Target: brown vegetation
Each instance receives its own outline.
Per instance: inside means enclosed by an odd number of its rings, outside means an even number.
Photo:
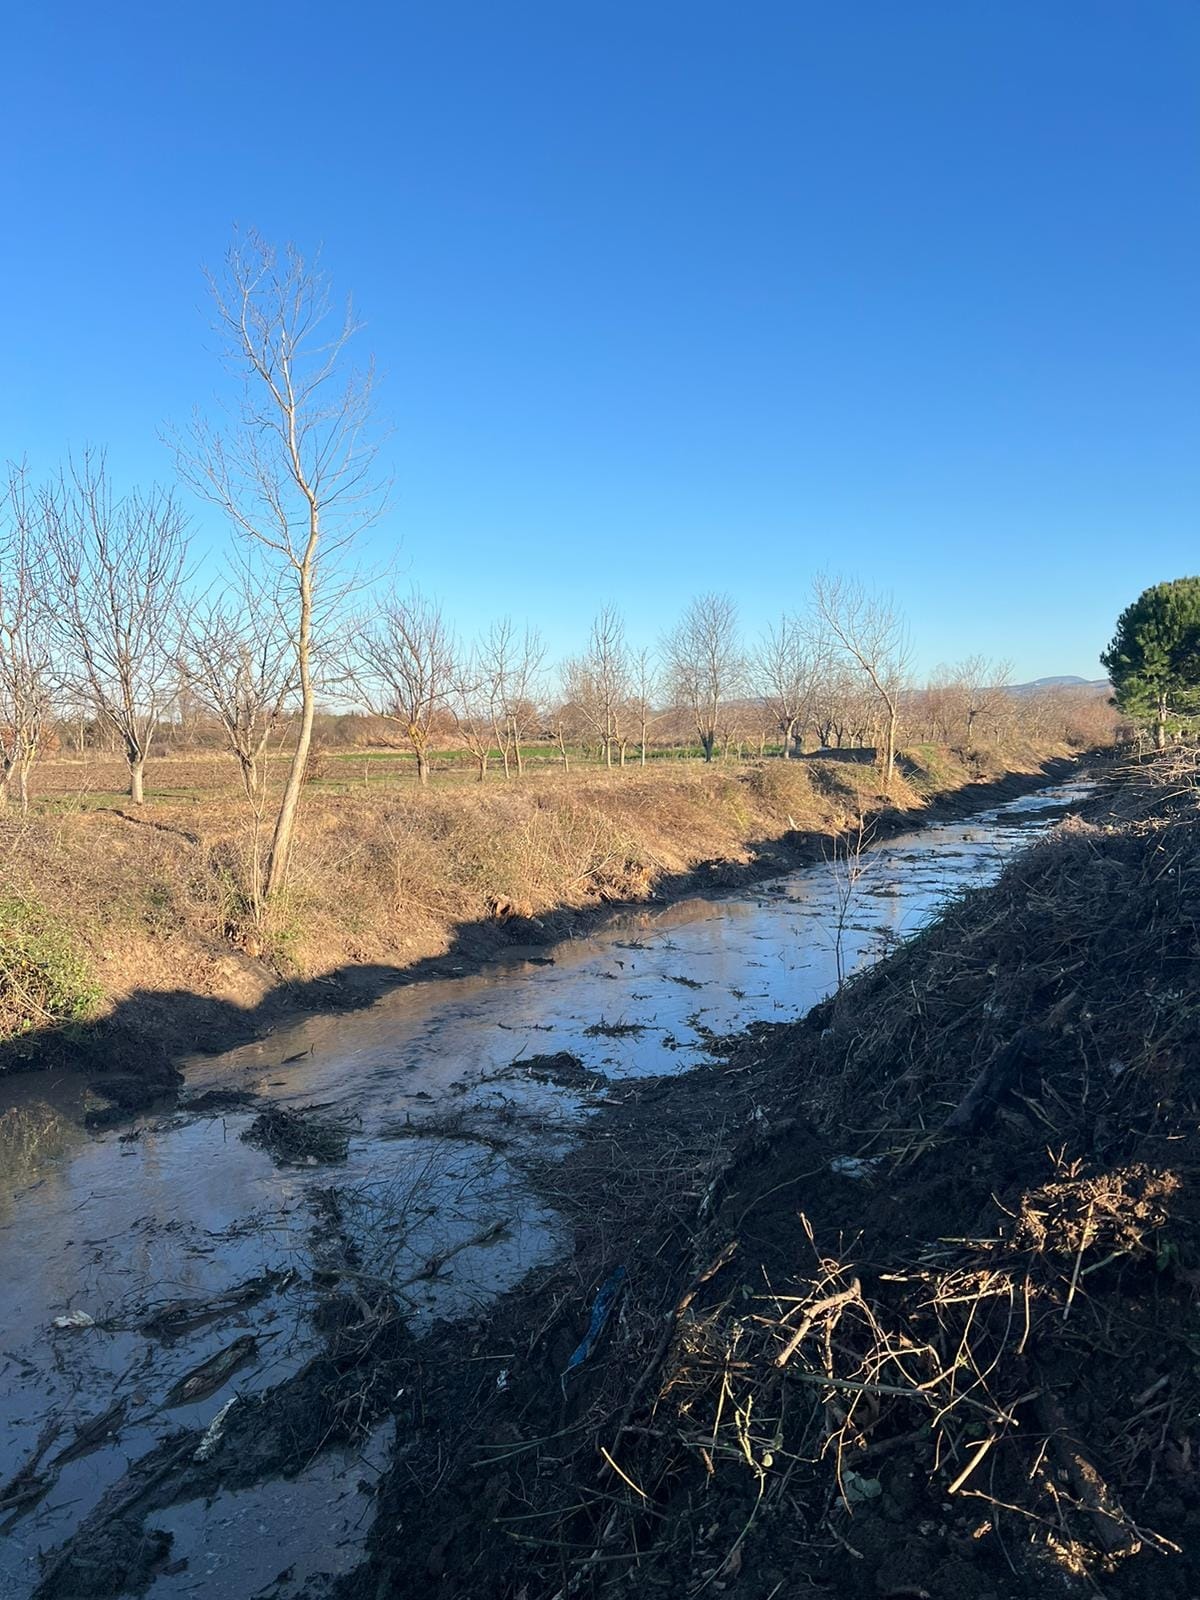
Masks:
[[[120,777],[120,763],[45,761],[37,773],[39,796],[31,815],[0,819],[0,859],[9,893],[34,902],[70,933],[109,1006],[122,1004],[170,1047],[191,1033],[187,996],[218,997],[239,1008],[254,1005],[279,983],[372,964],[389,974],[452,953],[459,962],[565,929],[560,916],[684,887],[693,868],[710,860],[782,871],[806,838],[827,838],[885,804],[872,762],[816,758],[745,765],[666,764],[624,771],[530,772],[521,784],[466,784],[428,789],[390,778],[332,761],[339,775],[310,784],[297,828],[300,842],[286,891],[262,917],[249,892],[256,838],[238,805],[229,764],[216,757],[156,761],[147,800],[135,813],[106,791]],[[928,800],[1010,771],[1036,773],[1065,747],[1025,747],[966,761],[948,751],[911,751],[886,803],[916,814]]]

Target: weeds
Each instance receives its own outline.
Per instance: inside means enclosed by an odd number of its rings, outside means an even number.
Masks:
[[[86,959],[67,930],[32,899],[11,896],[0,901],[0,1043],[37,1029],[85,1020],[94,1013],[102,995]]]

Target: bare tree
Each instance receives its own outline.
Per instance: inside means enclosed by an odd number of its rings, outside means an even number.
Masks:
[[[537,699],[546,650],[538,632],[529,626],[520,631],[507,616],[491,626],[477,647],[475,655],[479,673],[479,689],[491,712],[494,737],[499,746],[505,777],[524,772],[522,743],[539,719]]]
[[[901,697],[909,670],[911,650],[904,621],[890,599],[868,592],[857,582],[820,574],[813,583],[813,601],[816,617],[834,645],[868,685],[879,703],[882,740],[881,757],[885,789],[890,787],[894,773]]]
[[[254,588],[247,576],[241,595],[222,594],[194,604],[180,629],[179,666],[190,693],[218,723],[228,749],[237,762],[246,798],[260,808],[266,791],[265,757],[270,740],[288,719],[288,705],[297,688],[295,655],[285,631],[278,627],[268,593]]]
[[[586,653],[566,663],[565,692],[595,738],[607,767],[611,769],[615,749],[623,766],[627,740],[622,738],[621,723],[628,706],[631,686],[628,650],[623,619],[614,606],[605,606],[592,622]]]
[[[64,677],[75,692],[88,694],[123,749],[129,772],[129,794],[135,805],[144,802],[144,768],[158,725],[173,693],[176,652],[173,636],[187,549],[186,519],[170,492],[156,488],[115,498],[103,454],[88,452],[41,495],[41,519],[48,556],[48,576]]]
[[[1007,707],[1010,697],[1007,687],[1012,675],[1012,664],[1008,661],[993,662],[981,654],[974,654],[965,659],[958,668],[955,676],[962,697],[962,713],[965,726],[965,748],[969,752],[973,749],[977,722],[982,718],[995,717],[999,709]]]
[[[28,811],[28,780],[51,720],[51,645],[43,545],[40,539],[36,504],[29,490],[24,468],[11,467],[6,488],[0,495],[4,518],[0,524],[0,807],[7,806],[12,778],[16,775],[22,811]]]
[[[276,820],[266,868],[265,895],[275,897],[286,880],[300,795],[312,739],[322,618],[331,608],[330,578],[336,555],[381,514],[384,495],[375,473],[376,451],[368,436],[372,410],[372,372],[357,373],[347,367],[347,348],[360,327],[348,302],[343,313],[335,316],[328,277],[290,245],[280,254],[254,232],[231,247],[222,275],[209,280],[229,363],[242,382],[234,426],[222,433],[197,417],[189,438],[176,441],[181,473],[202,494],[225,512],[238,534],[258,548],[290,584],[289,637],[295,658],[300,704],[298,730]]]
[[[396,724],[414,752],[419,784],[429,784],[429,741],[439,716],[448,709],[456,679],[456,655],[454,639],[439,607],[414,591],[407,598],[391,593],[381,605],[377,616],[357,630],[353,678],[363,699],[374,714]]]
[[[648,649],[642,649],[633,657],[630,674],[630,708],[638,730],[640,765],[644,768],[646,764],[649,731],[655,717],[654,698],[658,688],[653,655]]]
[[[481,659],[480,647],[477,643],[465,656],[460,656],[453,673],[449,691],[449,708],[457,732],[475,763],[477,781],[485,781],[492,751],[496,713],[494,686]]]
[[[739,636],[736,607],[727,595],[706,593],[691,601],[680,622],[663,641],[662,653],[672,699],[689,713],[707,763],[713,758],[725,703],[744,689],[745,660]]]
[[[813,718],[817,697],[825,672],[827,653],[800,616],[784,614],[777,625],[768,626],[754,660],[754,674],[769,714],[782,736],[784,758],[791,759],[797,738]]]

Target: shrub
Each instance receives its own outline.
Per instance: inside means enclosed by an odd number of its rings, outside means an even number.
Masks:
[[[66,930],[32,899],[13,897],[0,899],[0,1043],[40,1028],[84,1020],[94,1012],[102,994],[91,974],[86,960]]]

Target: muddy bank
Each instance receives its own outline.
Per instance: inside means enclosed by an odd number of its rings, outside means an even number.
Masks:
[[[574,1221],[571,1262],[506,1298],[457,1355],[448,1337],[424,1377],[422,1412],[402,1461],[384,1483],[369,1563],[340,1582],[339,1600],[412,1592],[507,1597],[734,1594],[764,1600],[803,1589],[846,1596],[1027,1597],[1054,1594],[1191,1597],[1200,1581],[1200,1488],[1195,1320],[1200,1251],[1195,1065],[1200,1042],[1200,788],[1195,768],[1169,761],[1136,774],[1010,868],[804,1023],[758,1027],[728,1047],[722,1069],[636,1087],[546,1179]],[[617,1302],[586,1361],[570,1369],[572,1351],[617,1266],[624,1269]],[[480,1364],[503,1351],[512,1364],[503,1392],[486,1382]]]
[[[0,1075],[22,1070],[65,1069],[84,1073],[97,1100],[89,1112],[94,1126],[113,1124],[172,1095],[182,1081],[180,1062],[198,1051],[217,1055],[289,1027],[300,1016],[368,1008],[399,987],[474,974],[496,966],[540,960],[543,948],[601,930],[630,905],[668,905],[692,898],[730,892],[832,857],[838,836],[827,823],[818,828],[787,827],[769,837],[738,842],[735,855],[705,860],[682,871],[649,871],[608,885],[589,904],[542,907],[536,916],[509,899],[495,903],[486,916],[456,924],[443,952],[406,963],[357,962],[305,980],[283,976],[242,951],[202,951],[206,968],[222,971],[225,993],[180,987],[136,989],[95,1022],[27,1035],[0,1049]],[[977,781],[955,777],[955,786],[918,803],[866,811],[869,837],[877,840],[972,814],[1084,772],[1097,758],[1053,757],[1022,771]],[[804,769],[804,784],[814,784],[823,767],[815,762]],[[840,764],[860,782],[860,763]],[[901,778],[899,792],[915,801],[913,788]],[[231,990],[256,997],[252,1002],[231,998]],[[182,971],[190,964],[176,951]]]

